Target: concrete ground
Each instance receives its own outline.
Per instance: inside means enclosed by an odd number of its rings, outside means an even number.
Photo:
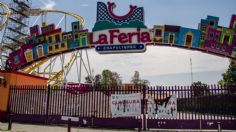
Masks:
[[[13,123],[12,126],[12,130],[8,131],[8,124],[6,123],[1,123],[0,121],[0,132],[67,132],[67,127],[66,125],[62,126],[48,125],[37,125],[27,124]],[[129,130],[119,129],[121,130],[115,129],[105,129],[89,128],[73,127],[71,130],[71,132],[118,132],[122,131],[123,132],[136,132],[139,130]],[[164,129],[166,130],[157,130],[141,131],[144,132],[218,132],[218,130],[170,130]],[[236,130],[222,130],[222,132],[236,132]]]
[[[13,123],[12,126],[12,130],[8,131],[8,124],[6,123],[0,123],[0,132],[67,132],[67,126],[57,126],[41,125],[35,125],[25,124]],[[134,130],[116,130],[100,129],[91,129],[85,128],[73,127],[71,130],[71,132],[112,132],[121,132],[119,131],[126,132],[137,132]]]

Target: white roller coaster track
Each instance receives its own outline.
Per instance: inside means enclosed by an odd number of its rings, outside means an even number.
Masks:
[[[30,16],[37,16],[49,13],[58,13],[67,15],[71,16],[80,21],[80,22],[84,27],[85,23],[85,22],[83,18],[79,15],[69,12],[62,11],[58,10],[50,10],[34,9],[30,9],[29,11],[23,12],[26,14]],[[6,23],[9,17],[12,13],[9,8],[8,5],[2,2],[0,2],[0,6],[3,10],[2,14],[1,12],[0,15],[3,16],[3,20],[0,24],[0,30],[4,28],[3,27],[7,24]]]

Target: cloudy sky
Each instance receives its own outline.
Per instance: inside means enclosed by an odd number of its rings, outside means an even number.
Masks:
[[[150,81],[152,85],[187,85],[191,84],[190,63],[190,58],[192,59],[193,81],[201,81],[210,84],[216,84],[221,78],[221,74],[226,71],[229,61],[227,58],[219,57],[195,51],[191,51],[175,48],[155,46],[148,46],[146,53],[130,54],[117,54],[101,55],[95,52],[94,49],[88,50],[89,54],[91,66],[94,71],[94,74],[101,73],[103,69],[109,69],[120,74],[124,83],[129,83],[135,70],[139,71],[142,79],[146,79]],[[236,7],[235,9],[236,1],[234,0],[128,0],[113,0],[117,6],[114,11],[118,16],[128,12],[130,4],[144,7],[145,15],[145,22],[147,26],[151,28],[154,24],[164,25],[162,24],[177,25],[196,29],[201,18],[205,19],[207,15],[211,15],[220,17],[219,25],[224,26],[228,26],[232,14],[236,14]],[[33,0],[32,8],[53,9],[62,10],[75,13],[80,15],[86,20],[86,27],[91,31],[96,20],[96,0]],[[48,23],[53,22],[58,23],[62,16],[58,15],[47,15],[46,19]],[[68,81],[77,81],[75,66],[69,74]],[[67,30],[71,30],[70,23],[75,19],[67,17]],[[60,26],[65,30],[63,21]],[[30,21],[31,25],[36,18],[35,17]],[[101,0],[99,1],[108,2],[105,0]],[[2,0],[6,2],[9,0]]]

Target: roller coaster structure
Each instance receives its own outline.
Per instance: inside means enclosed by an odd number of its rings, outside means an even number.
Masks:
[[[131,44],[135,43],[144,47],[141,51],[145,51],[145,45],[146,46],[150,45],[159,46],[166,46],[182,48],[191,50],[195,50],[207,53],[225,57],[236,60],[236,15],[232,16],[229,27],[224,27],[218,26],[219,17],[209,16],[205,19],[201,19],[198,29],[192,29],[179,26],[169,25],[154,25],[154,28],[149,29],[144,25],[143,8],[134,6],[130,6],[130,12],[124,16],[117,16],[112,13],[112,9],[115,7],[113,3],[108,2],[108,6],[104,3],[98,2],[97,17],[97,21],[93,29],[93,32],[89,32],[84,27],[85,22],[81,16],[71,13],[55,10],[48,10],[32,9],[24,13],[27,15],[37,15],[54,12],[69,15],[75,17],[78,21],[72,23],[72,31],[68,32],[63,32],[53,24],[48,25],[44,24],[41,28],[37,25],[30,28],[30,36],[24,38],[24,44],[19,47],[9,54],[9,58],[10,62],[7,67],[11,70],[23,70],[28,73],[30,73],[46,62],[52,63],[51,61],[56,59],[59,56],[63,54],[73,52],[68,62],[64,65],[63,55],[60,59],[63,60],[62,69],[55,73],[50,70],[50,73],[44,72],[36,72],[39,74],[50,74],[49,78],[49,83],[54,82],[55,85],[60,85],[63,81],[63,75],[66,75],[70,69],[72,64],[76,61],[77,55],[82,56],[81,49],[87,49],[95,47],[96,51],[103,50],[108,50],[112,52],[111,50],[118,49],[128,50],[134,48],[141,48]],[[89,60],[88,62],[89,67],[85,70],[91,75],[91,70]],[[85,65],[85,62],[81,58],[80,65]],[[51,66],[47,65],[45,69],[50,69]],[[88,58],[87,51],[85,56]],[[7,13],[1,13],[6,16]],[[113,42],[118,43],[118,45],[114,44]]]
[[[41,61],[36,62],[20,70],[26,73],[33,74],[38,74],[42,76],[47,76],[49,80],[48,83],[54,85],[56,85],[65,81],[65,77],[63,76],[67,75],[70,69],[77,59],[79,57],[80,57],[81,61],[85,67],[85,63],[83,59],[80,55],[82,55],[82,52],[75,51],[69,56],[69,61],[65,62],[65,56],[63,55],[54,57],[54,58],[49,59],[45,59]],[[72,17],[74,18],[81,23],[82,26],[85,26],[85,22],[83,18],[79,15],[73,13],[57,10],[52,10],[32,9],[28,9],[30,10],[25,10],[20,12],[26,16],[41,16],[45,15],[49,13],[55,13],[64,15],[64,17],[67,15]],[[10,16],[15,15],[20,13],[9,7],[8,5],[2,2],[0,2],[0,6],[3,10],[3,11],[0,15],[3,18],[0,24],[0,30],[5,29],[3,28],[7,26],[8,19],[11,19]],[[2,55],[8,50],[12,47],[12,44],[4,44],[2,41],[1,46],[1,69],[5,69],[6,67],[6,59],[8,59],[8,55],[4,56]],[[52,69],[51,63],[55,63],[56,59],[58,59],[59,58],[63,59],[63,63],[65,63],[59,71],[55,72]],[[35,70],[42,66],[43,65],[47,65],[44,68],[42,72]],[[91,73],[90,69],[90,65],[89,68],[86,68],[87,73]],[[87,61],[89,61],[88,59],[87,50],[86,53]],[[15,2],[19,3],[20,2],[16,0],[12,1]],[[81,80],[81,76],[78,80],[79,81]],[[49,64],[45,64],[50,61],[50,63]],[[4,54],[8,54],[10,53],[6,53]],[[21,39],[25,39],[25,36],[24,38]]]

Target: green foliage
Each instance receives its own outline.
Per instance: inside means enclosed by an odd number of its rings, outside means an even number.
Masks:
[[[223,79],[222,79],[217,83],[223,86],[224,86],[228,85],[226,86],[233,85],[235,86],[236,84],[236,73],[235,75],[236,69],[236,62],[232,60],[231,59],[230,64],[227,71],[226,72],[222,74]]]
[[[108,69],[106,69],[102,71],[102,74],[97,74],[94,78],[94,88],[96,89],[109,87],[116,87],[121,85],[122,83],[121,77],[120,76],[117,72],[113,72]],[[87,78],[86,76],[85,80]]]
[[[144,24],[143,22],[139,21],[135,20],[137,21],[132,21],[128,23],[123,23],[125,24],[118,25],[109,21],[100,21],[96,22],[94,28],[92,30],[93,32],[96,31],[108,29],[121,28],[147,28]]]
[[[135,71],[134,74],[131,79],[131,83],[135,84],[136,85],[148,86],[150,83],[148,80],[142,79],[141,80],[140,75],[138,71]]]
[[[110,70],[106,69],[102,71],[102,75],[101,84],[103,87],[106,87],[110,85],[111,83],[112,72]]]
[[[216,95],[200,96],[188,98],[178,98],[177,101],[178,111],[182,111],[186,112],[191,111],[189,112],[194,112],[208,114],[206,113],[213,114],[232,115],[232,116],[236,114],[236,110],[235,95],[226,94],[222,94],[220,95]]]
[[[207,94],[209,94],[209,89],[207,84],[200,82],[202,81],[196,81],[198,82],[193,82],[191,86],[191,87],[193,90],[193,96],[203,96]]]

